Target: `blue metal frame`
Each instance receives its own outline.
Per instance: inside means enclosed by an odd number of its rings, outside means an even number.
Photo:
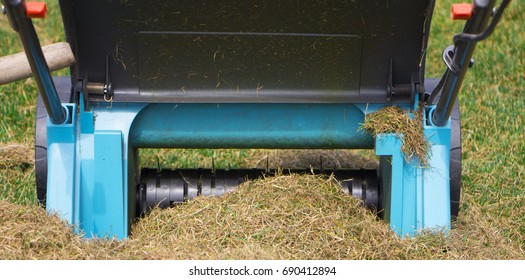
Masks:
[[[47,210],[56,212],[88,237],[127,237],[131,220],[134,216],[136,187],[139,177],[137,154],[137,148],[336,148],[341,149],[364,148],[376,148],[376,154],[380,156],[383,187],[385,194],[385,215],[393,230],[401,235],[411,235],[424,228],[450,228],[449,187],[448,175],[449,165],[450,125],[443,127],[425,124],[425,133],[432,143],[432,155],[429,168],[422,169],[415,163],[405,161],[400,149],[400,139],[395,135],[379,135],[374,143],[374,138],[360,129],[366,113],[370,113],[385,105],[347,104],[273,104],[269,103],[253,104],[183,104],[93,103],[87,111],[81,94],[78,112],[76,104],[64,104],[69,113],[69,121],[64,124],[56,125],[48,121],[48,169]]]

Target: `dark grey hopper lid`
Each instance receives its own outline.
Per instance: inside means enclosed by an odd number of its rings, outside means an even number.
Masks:
[[[423,71],[420,66],[427,37],[425,31],[431,14],[429,10],[430,0],[377,1],[363,0],[346,1],[314,0],[275,1],[265,0],[214,0],[158,1],[124,0],[103,1],[83,0],[70,1],[60,0],[67,37],[78,61],[73,69],[73,79],[86,76],[88,81],[101,83],[106,81],[106,58],[116,101],[187,102],[385,102],[391,85],[408,85]],[[405,91],[405,95],[396,96],[397,101],[408,101],[411,95]]]

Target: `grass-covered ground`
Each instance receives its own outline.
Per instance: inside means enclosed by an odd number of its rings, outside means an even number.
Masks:
[[[106,241],[86,242],[75,235],[56,218],[48,218],[36,202],[33,157],[36,88],[32,79],[0,86],[0,258],[7,259],[37,258],[80,259],[238,258],[274,258],[297,259],[321,258],[334,259],[525,259],[525,128],[525,37],[522,28],[525,17],[525,6],[522,1],[512,1],[494,35],[478,45],[473,69],[467,74],[460,96],[463,144],[462,204],[459,217],[450,235],[424,235],[414,239],[400,240],[390,232],[385,224],[360,208],[353,198],[337,193],[326,179],[295,176],[274,178],[249,183],[225,198],[200,199],[184,207],[155,212],[135,226],[133,236],[125,242]],[[265,157],[264,151],[192,150],[176,154],[157,153],[161,161],[176,166],[210,166],[212,156],[218,166],[254,164]],[[452,35],[462,30],[462,22],[449,20],[450,0],[437,2],[432,28],[427,63],[427,77],[440,77],[444,69],[440,53],[451,41]],[[43,45],[65,40],[56,1],[47,1],[50,11],[47,20],[34,20]],[[0,15],[0,57],[23,50],[16,35],[10,28],[6,17]],[[271,151],[271,155],[286,161],[317,159],[317,154],[278,153]],[[323,152],[325,156],[341,162],[349,154],[336,152]],[[214,237],[205,244],[203,225],[208,225]],[[261,223],[279,229],[270,234],[261,230]],[[291,199],[307,193],[302,202]],[[286,228],[301,220],[299,228]],[[276,188],[282,191],[282,196],[274,196]],[[275,209],[264,208],[269,202]],[[312,188],[318,189],[317,194],[309,192]],[[64,69],[57,74],[68,74]],[[179,223],[184,218],[187,223]]]

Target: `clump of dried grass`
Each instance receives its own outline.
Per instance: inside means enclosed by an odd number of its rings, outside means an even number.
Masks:
[[[424,106],[420,105],[418,110],[413,113],[414,117],[410,116],[409,112],[397,106],[387,106],[375,112],[366,115],[364,124],[362,126],[363,129],[375,136],[379,134],[392,133],[397,134],[400,138],[402,142],[402,151],[408,163],[415,158],[417,158],[423,167],[428,166],[428,161],[430,144],[424,135],[423,124],[423,114]]]
[[[17,166],[26,167],[26,168],[30,166],[34,163],[34,152],[33,148],[24,145],[14,144],[6,144],[0,143],[0,165],[6,168],[13,167]]]

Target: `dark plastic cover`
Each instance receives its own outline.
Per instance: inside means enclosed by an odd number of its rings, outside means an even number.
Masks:
[[[104,1],[82,0],[70,1],[60,0],[66,32],[78,61],[73,70],[73,80],[84,75],[91,82],[104,82],[106,78],[106,56],[109,61],[109,70],[116,101],[174,102],[178,101],[215,102],[385,102],[391,86],[410,84],[420,74],[423,49],[426,44],[425,26],[431,14],[428,0],[337,1],[325,0],[208,0],[162,1],[120,0]],[[405,96],[396,96],[397,100],[408,100],[411,94],[405,92]]]

